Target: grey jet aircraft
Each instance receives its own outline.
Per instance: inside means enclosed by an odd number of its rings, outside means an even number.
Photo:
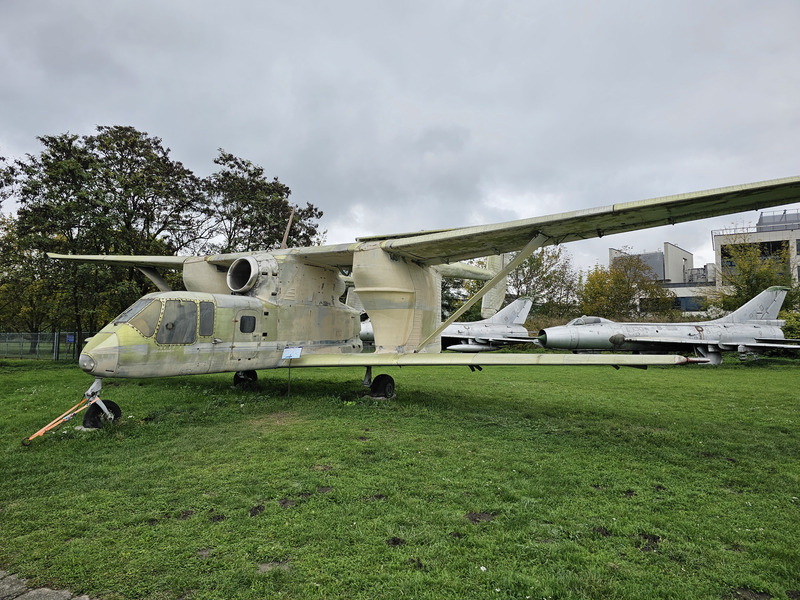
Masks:
[[[672,323],[621,323],[594,316],[584,316],[573,320],[566,325],[542,329],[538,336],[539,343],[546,348],[579,351],[631,351],[643,353],[693,350],[699,356],[707,359],[710,364],[721,364],[723,351],[737,351],[742,359],[768,349],[781,349],[800,350],[799,340],[786,340],[782,331],[785,321],[776,319],[789,288],[775,286],[768,288],[735,311],[721,318],[702,322]]]

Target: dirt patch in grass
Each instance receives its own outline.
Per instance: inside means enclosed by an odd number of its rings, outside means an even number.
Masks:
[[[465,516],[471,523],[475,524],[483,522],[491,522],[496,517],[490,513],[484,512],[468,512]]]
[[[258,566],[258,573],[261,574],[269,572],[274,570],[289,571],[290,569],[290,562],[289,558],[284,560],[267,562],[265,563],[260,563]]]
[[[262,428],[266,426],[280,426],[293,425],[302,422],[302,420],[297,413],[287,411],[281,411],[249,420],[250,425],[256,428]]]
[[[386,544],[391,547],[397,547],[402,546],[406,544],[406,541],[403,539],[395,536],[386,540]]]
[[[223,521],[226,518],[224,514],[214,512],[214,509],[210,509],[209,513],[210,515],[210,521],[215,523]]]
[[[658,548],[658,546],[661,540],[660,536],[642,533],[638,535],[644,542],[643,546],[640,547],[640,551],[645,552],[655,552]]]
[[[593,532],[597,533],[603,537],[610,537],[612,534],[608,529],[603,526],[598,526],[593,528]]]
[[[249,513],[250,517],[254,517],[264,512],[265,508],[264,504],[259,504],[259,505],[252,507],[249,511]]]
[[[772,598],[771,594],[759,592],[745,588],[740,588],[733,591],[728,597],[729,599],[756,600],[768,600]]]
[[[288,498],[283,498],[278,501],[278,503],[281,508],[289,508],[295,505],[295,501]]]

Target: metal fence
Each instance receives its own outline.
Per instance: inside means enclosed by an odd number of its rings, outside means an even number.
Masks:
[[[22,333],[12,332],[0,333],[0,358],[18,358],[52,360],[77,360],[83,342],[92,335],[83,333],[83,339],[79,342],[77,332]]]

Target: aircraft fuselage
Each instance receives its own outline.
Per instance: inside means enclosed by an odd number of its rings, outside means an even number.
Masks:
[[[202,280],[202,287],[218,290],[229,289],[227,293],[203,291],[175,291],[152,293],[143,297],[88,341],[79,359],[80,368],[97,377],[153,377],[204,373],[250,371],[284,366],[283,353],[286,347],[302,347],[305,354],[359,353],[362,349],[359,312],[339,301],[345,286],[335,269],[305,265],[289,259],[278,259],[266,253],[233,264],[229,270],[218,272],[222,282],[215,283],[207,277]]]
[[[760,339],[767,338],[777,339],[784,337],[781,329],[777,324],[763,323],[723,323],[719,324],[707,323],[618,323],[607,321],[603,323],[572,324],[565,326],[545,329],[540,331],[539,338],[542,344],[547,348],[598,350],[649,351],[664,351],[672,340],[675,348],[685,348],[687,343],[695,343],[699,346],[711,343],[721,350],[736,350],[738,346],[756,342]],[[643,337],[654,341],[643,341]],[[634,338],[641,341],[628,341]]]

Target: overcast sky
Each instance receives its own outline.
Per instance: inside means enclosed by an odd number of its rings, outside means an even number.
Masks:
[[[324,211],[322,226],[330,243],[350,242],[355,236],[488,223],[800,174],[800,2],[794,0],[543,1],[379,1],[143,0],[1,0],[0,5],[0,155],[16,157],[41,151],[36,136],[66,133],[91,134],[97,125],[130,125],[162,139],[172,156],[201,176],[212,172],[218,147],[258,164],[291,188],[293,203],[312,203]],[[607,263],[608,246],[653,252],[669,241],[695,253],[695,267],[713,261],[710,230],[755,222],[755,212],[568,245],[579,267]]]

